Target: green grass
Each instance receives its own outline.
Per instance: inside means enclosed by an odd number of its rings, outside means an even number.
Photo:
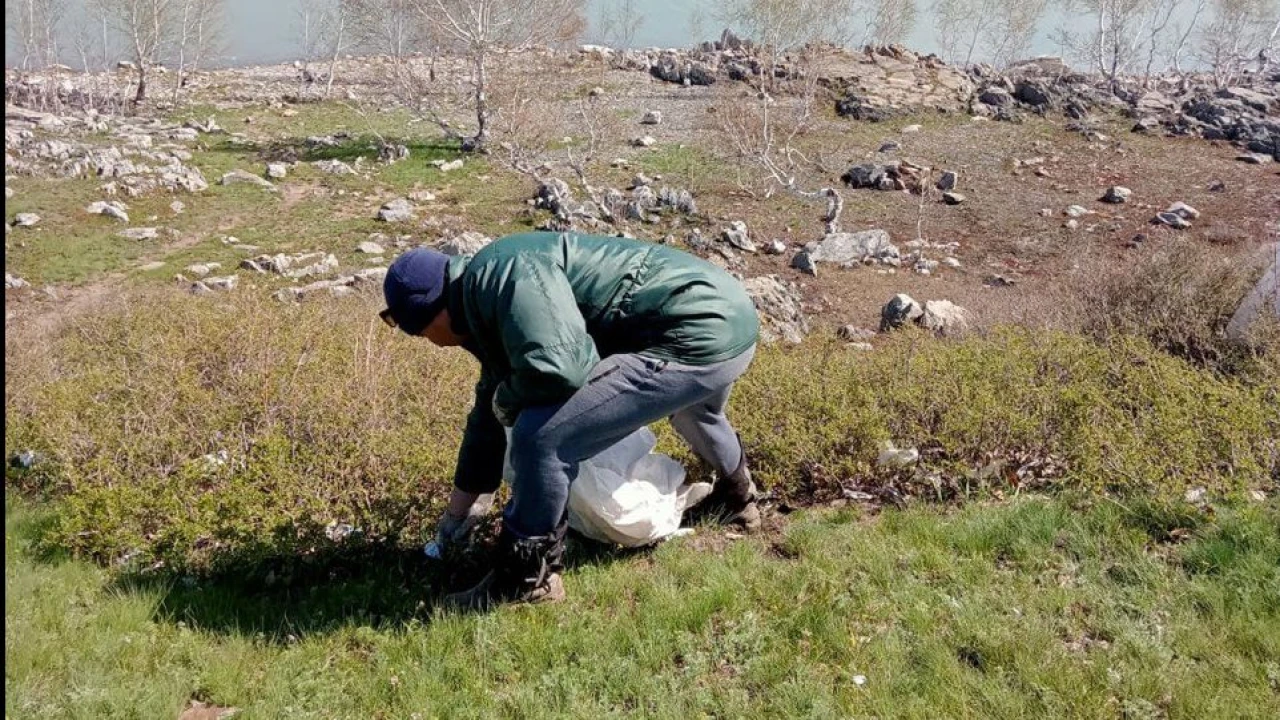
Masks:
[[[1141,505],[1034,498],[949,512],[927,506],[868,518],[851,509],[794,514],[780,536],[734,542],[713,551],[699,535],[638,554],[615,556],[572,545],[566,604],[504,610],[482,617],[450,616],[430,609],[445,584],[414,560],[383,555],[361,564],[321,564],[308,575],[267,587],[231,579],[123,581],[92,565],[35,551],[49,512],[11,494],[6,499],[6,718],[174,717],[191,698],[243,709],[244,718],[493,717],[992,717],[1272,718],[1280,709],[1280,509],[1276,502],[1185,513],[1189,536],[1177,545],[1147,533],[1152,511]]]

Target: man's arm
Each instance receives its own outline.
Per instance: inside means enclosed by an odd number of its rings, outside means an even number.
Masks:
[[[464,435],[459,451],[454,478],[454,487],[468,493],[483,494],[495,492],[501,483],[502,470],[506,447],[505,431],[493,413],[492,401],[498,382],[488,371],[483,371],[475,390],[475,403],[467,418]]]
[[[495,389],[494,405],[503,423],[511,424],[524,408],[558,403],[566,400],[583,385],[599,358],[594,341],[590,336],[569,282],[561,268],[545,261],[527,257],[519,259],[511,280],[500,294],[497,318],[501,318],[501,337],[511,370],[510,376]]]

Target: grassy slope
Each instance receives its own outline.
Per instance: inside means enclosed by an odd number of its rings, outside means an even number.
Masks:
[[[338,578],[283,590],[250,592],[230,586],[121,587],[111,585],[103,571],[75,560],[36,558],[32,546],[46,513],[11,496],[6,501],[6,717],[174,717],[191,698],[244,709],[243,717],[930,717],[1275,717],[1280,705],[1280,504],[1163,515],[1151,509],[1028,498],[1002,506],[973,506],[951,513],[934,508],[893,511],[868,520],[849,510],[796,515],[781,538],[739,541],[711,551],[708,531],[639,556],[595,559],[570,571],[570,601],[560,606],[508,609],[486,617],[434,616],[416,603],[429,592],[414,570],[379,562]],[[1171,525],[1193,529],[1182,545],[1158,544]]]

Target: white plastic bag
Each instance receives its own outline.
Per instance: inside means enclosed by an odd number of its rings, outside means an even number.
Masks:
[[[686,472],[682,465],[670,457],[652,452],[656,445],[656,437],[646,427],[579,465],[578,477],[570,488],[569,523],[572,528],[594,540],[630,547],[650,545],[678,532],[684,511],[704,499],[712,491],[709,483],[684,484]],[[504,467],[504,478],[513,477],[508,454]]]

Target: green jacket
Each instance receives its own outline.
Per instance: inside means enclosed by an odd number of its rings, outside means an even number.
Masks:
[[[759,326],[753,303],[740,283],[718,267],[668,246],[621,238],[564,233],[534,232],[500,238],[474,255],[454,258],[448,266],[447,304],[454,330],[470,338],[464,346],[480,360],[482,371],[459,455],[454,484],[470,492],[492,492],[500,482],[506,436],[492,409],[496,404],[505,416],[514,418],[523,408],[563,403],[586,382],[588,375],[601,358],[620,353],[638,353],[683,364],[706,365],[732,359],[756,343]]]

